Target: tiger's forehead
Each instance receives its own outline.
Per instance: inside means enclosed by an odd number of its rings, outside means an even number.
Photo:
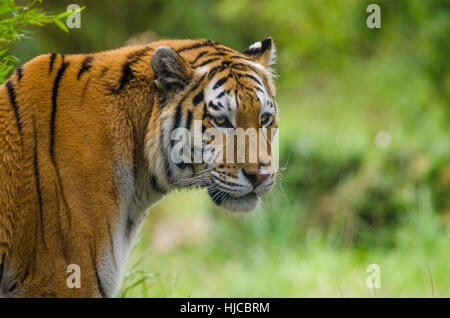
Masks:
[[[207,108],[210,114],[215,117],[226,116],[233,125],[248,124],[257,125],[261,114],[266,113],[275,114],[275,109],[273,100],[264,85],[262,80],[258,74],[254,73],[233,72],[231,69],[227,71],[217,74],[207,83],[205,91],[205,100]]]

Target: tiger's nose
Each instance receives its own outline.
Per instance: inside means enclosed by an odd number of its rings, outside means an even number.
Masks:
[[[259,174],[255,171],[249,171],[244,168],[243,167],[242,171],[244,175],[250,182],[253,186],[254,187],[256,187],[262,183],[270,175],[266,174]]]

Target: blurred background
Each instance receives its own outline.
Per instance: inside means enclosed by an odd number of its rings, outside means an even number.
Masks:
[[[277,81],[280,116],[280,165],[285,167],[276,189],[265,197],[261,210],[251,214],[229,214],[215,207],[203,191],[180,192],[167,197],[152,208],[141,230],[130,260],[128,273],[118,296],[131,297],[450,297],[450,38],[450,5],[449,1],[391,0],[364,1],[236,0],[207,1],[145,0],[113,1],[53,0],[38,5],[46,12],[61,13],[73,2],[85,8],[81,13],[81,28],[66,33],[54,25],[31,28],[32,36],[12,45],[11,52],[23,63],[41,53],[85,53],[111,49],[128,44],[147,42],[160,38],[208,38],[240,50],[271,35],[278,48]],[[369,29],[366,25],[367,7],[372,2],[381,6],[381,29]],[[381,271],[381,289],[369,289],[366,284],[368,264],[379,264]]]

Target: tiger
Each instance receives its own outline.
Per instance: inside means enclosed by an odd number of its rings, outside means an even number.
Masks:
[[[276,48],[270,36],[240,51],[211,40],[181,40],[169,39],[90,54],[45,54],[36,57],[15,70],[11,76],[0,88],[0,297],[114,297],[120,287],[132,244],[138,230],[152,205],[176,189],[204,188],[213,202],[225,210],[245,212],[257,209],[263,195],[271,190],[276,183],[277,171],[267,168],[271,157],[272,138],[267,137],[269,158],[241,162],[175,163],[170,154],[174,144],[170,136],[175,129],[183,127],[190,131],[197,121],[202,132],[215,128],[225,137],[230,127],[278,129],[278,105],[275,99],[275,72]],[[72,265],[79,267],[79,284],[69,284]],[[200,148],[205,148],[212,138],[201,140]]]

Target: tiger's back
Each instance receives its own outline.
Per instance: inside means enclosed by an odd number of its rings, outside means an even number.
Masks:
[[[43,296],[52,296],[52,292],[46,293],[45,286],[50,282],[58,282],[60,291],[57,295],[76,296],[90,296],[102,291],[69,289],[66,285],[66,269],[69,264],[78,264],[84,271],[82,286],[96,286],[90,281],[99,279],[91,274],[89,268],[98,266],[99,259],[98,252],[102,253],[105,236],[112,236],[119,218],[118,197],[114,165],[128,162],[133,159],[135,145],[130,142],[123,142],[112,147],[111,137],[128,141],[131,134],[125,122],[122,127],[120,122],[130,120],[135,114],[127,109],[118,110],[115,106],[120,104],[122,100],[128,100],[128,104],[151,104],[152,99],[148,87],[139,87],[139,93],[132,92],[134,101],[130,102],[130,89],[123,95],[119,92],[127,79],[117,80],[122,74],[122,60],[129,59],[129,55],[142,48],[124,48],[119,50],[91,55],[68,55],[50,54],[37,57],[24,65],[0,88],[0,189],[0,255],[3,259],[0,283],[0,294],[15,295],[18,284],[28,285],[30,290],[42,290]],[[140,112],[143,119],[150,115],[149,110],[135,109]],[[118,121],[113,124],[108,120],[112,116]],[[33,296],[22,292],[20,296]],[[151,50],[144,47],[146,52]]]

